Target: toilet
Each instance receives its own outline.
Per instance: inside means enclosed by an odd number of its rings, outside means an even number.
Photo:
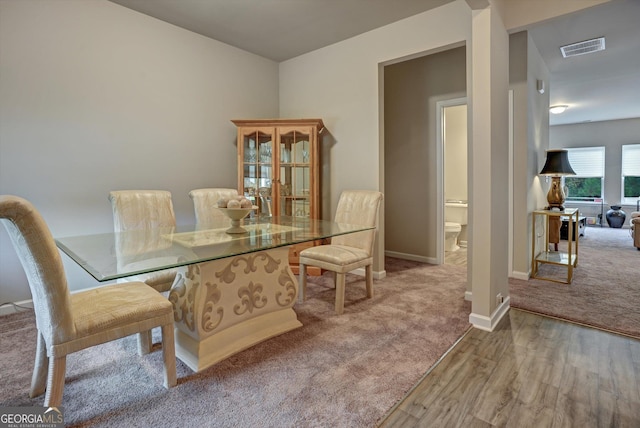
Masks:
[[[444,246],[445,251],[455,251],[459,249],[459,237],[463,227],[467,225],[467,201],[457,200],[447,200],[445,203],[445,241]]]
[[[458,242],[458,237],[461,231],[462,227],[459,223],[449,222],[445,222],[445,251],[455,251],[459,249]]]

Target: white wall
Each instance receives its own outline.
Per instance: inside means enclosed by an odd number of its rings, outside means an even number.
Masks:
[[[513,154],[513,247],[511,276],[521,279],[528,279],[531,262],[531,211],[545,207],[546,202],[547,184],[541,181],[538,175],[545,161],[545,152],[549,146],[549,127],[548,123],[549,113],[549,72],[527,31],[510,35],[510,88],[514,93]],[[541,95],[537,90],[537,80],[542,80],[545,85],[545,92]]]
[[[200,187],[236,187],[236,160],[235,129],[231,118],[278,117],[278,67],[276,63],[102,0],[46,0],[24,1],[2,0],[0,6],[0,193],[20,195],[32,201],[41,212],[56,237],[110,231],[113,226],[107,191],[115,189],[156,188],[171,190],[178,223],[194,223],[193,207],[187,191]],[[31,299],[24,274],[4,229],[0,226],[0,303]],[[63,255],[72,290],[97,285],[90,276]]]
[[[380,110],[384,104],[382,97],[383,65],[466,42],[470,37],[470,10],[464,1],[458,1],[366,33],[350,39],[284,62],[280,64],[280,116],[285,117],[322,117],[328,131],[332,135],[331,146],[326,148],[324,163],[328,164],[329,177],[323,188],[325,203],[323,214],[327,216],[334,212],[340,192],[346,188],[379,189],[384,192],[384,141],[383,116]],[[380,270],[383,266],[382,259],[384,251],[384,227],[379,233],[378,254],[373,270]],[[380,222],[384,226],[384,216]]]

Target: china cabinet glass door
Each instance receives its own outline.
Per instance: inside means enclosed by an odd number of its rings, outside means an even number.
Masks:
[[[257,129],[243,135],[241,155],[243,159],[243,171],[244,195],[251,200],[259,207],[258,214],[263,215],[272,215],[273,198],[272,195],[273,183],[275,179],[274,174],[273,129]]]
[[[310,137],[309,132],[303,132],[299,130],[287,130],[279,135],[280,152],[279,175],[278,179],[280,200],[279,205],[279,214],[289,216],[308,217],[310,213],[310,165]]]

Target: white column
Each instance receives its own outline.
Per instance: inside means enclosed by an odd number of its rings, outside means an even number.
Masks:
[[[471,153],[470,182],[470,241],[472,311],[469,321],[477,328],[492,330],[508,309],[508,182],[509,178],[508,139],[508,60],[509,42],[508,35],[495,7],[480,1],[478,9],[472,11],[471,71],[472,142],[470,148]]]

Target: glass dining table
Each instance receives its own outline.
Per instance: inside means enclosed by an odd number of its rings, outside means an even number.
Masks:
[[[167,297],[173,303],[176,331],[176,356],[194,371],[198,372],[238,352],[270,338],[302,326],[293,308],[298,296],[298,282],[289,265],[289,247],[295,244],[326,239],[339,235],[364,231],[370,227],[297,217],[257,217],[244,219],[242,227],[245,233],[229,233],[229,219],[221,220],[220,224],[201,228],[195,225],[56,238],[56,244],[61,250],[99,282],[107,282],[173,268],[177,273]]]

